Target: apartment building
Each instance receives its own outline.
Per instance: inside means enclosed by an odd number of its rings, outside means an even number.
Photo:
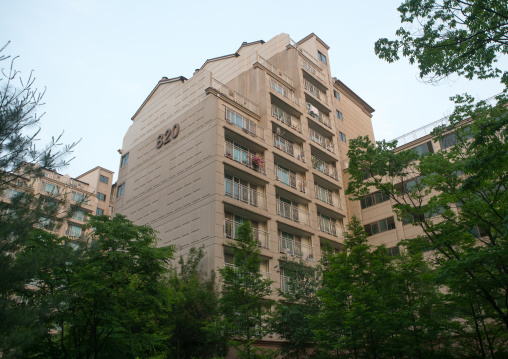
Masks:
[[[332,77],[329,64],[329,46],[313,33],[296,43],[284,32],[267,41],[245,42],[232,54],[209,59],[188,79],[182,76],[161,79],[133,116],[122,145],[115,210],[141,225],[148,224],[159,232],[160,246],[173,245],[177,247],[177,256],[186,254],[191,247],[205,247],[204,271],[232,264],[234,259],[228,244],[235,238],[238,225],[250,220],[261,250],[263,272],[279,286],[285,281],[275,270],[283,254],[304,259],[310,264],[319,260],[323,243],[328,242],[338,251],[342,247],[344,227],[348,222],[348,205],[345,196],[344,166],[348,139],[365,134],[373,137],[371,120],[374,109],[338,79]]]
[[[20,177],[9,188],[4,191],[0,200],[8,202],[16,195],[21,192],[30,192],[37,197],[42,197],[47,203],[64,203],[59,210],[60,216],[64,217],[72,205],[79,207],[59,226],[54,226],[54,221],[50,218],[42,218],[36,226],[47,230],[60,236],[65,236],[73,238],[82,238],[90,229],[85,229],[85,223],[88,215],[106,214],[111,215],[113,207],[114,198],[110,200],[111,196],[113,175],[115,173],[101,167],[97,167],[76,178],[72,178],[67,174],[63,175],[54,171],[43,170],[43,176],[35,178],[31,177]],[[109,194],[103,201],[101,197],[102,192]]]

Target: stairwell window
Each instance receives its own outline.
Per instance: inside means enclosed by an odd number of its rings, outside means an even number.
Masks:
[[[366,231],[368,236],[370,236],[387,231],[395,229],[395,224],[394,217],[390,217],[374,223],[373,223],[365,225],[364,227]]]
[[[340,95],[338,91],[334,90],[334,97],[338,100],[340,100]]]
[[[122,167],[128,164],[129,157],[129,153],[128,153],[123,156],[122,155],[121,162],[121,167]]]
[[[341,141],[345,143],[347,143],[346,135],[341,132],[339,132]]]
[[[319,60],[323,62],[325,64],[327,64],[327,60],[325,55],[318,51],[318,56]]]
[[[119,186],[118,185],[117,194],[117,198],[123,195],[124,193],[125,187],[125,183],[124,183]]]
[[[343,121],[343,116],[341,112],[337,110],[336,111],[336,115],[339,120]]]

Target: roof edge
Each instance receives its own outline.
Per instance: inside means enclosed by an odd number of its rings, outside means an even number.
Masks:
[[[314,33],[312,31],[312,33],[308,35],[296,43],[298,45],[302,44],[303,43],[313,37],[316,37],[317,41],[323,45],[328,51],[330,48],[327,44]]]
[[[372,107],[365,101],[340,80],[336,78],[333,78],[334,85],[335,85],[339,88],[343,89],[344,91],[353,97],[363,105],[367,111],[371,114],[376,110]]]
[[[132,122],[134,119],[148,101],[155,92],[159,86],[163,84],[167,84],[180,81],[183,83],[184,82],[188,79],[183,76],[180,76],[169,79],[166,77],[162,77],[144,101],[131,118]]]

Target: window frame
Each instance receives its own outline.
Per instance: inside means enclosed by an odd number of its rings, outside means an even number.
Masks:
[[[334,97],[338,100],[340,101],[340,95],[338,91],[334,90]]]
[[[117,196],[116,196],[117,198],[121,197],[124,193],[125,189],[125,182],[123,183],[122,184],[118,186],[117,191]]]
[[[341,141],[345,143],[347,143],[347,139],[345,134],[339,131],[339,136]]]
[[[109,183],[109,178],[105,176],[101,175],[99,175],[99,182],[101,182],[107,184]],[[105,178],[105,182],[104,180]]]
[[[106,201],[106,194],[100,193],[102,192],[97,192],[96,198],[101,201]]]
[[[343,121],[343,116],[342,112],[341,112],[337,110],[336,111],[336,115],[339,120]]]
[[[319,51],[318,52],[318,56],[319,60],[325,64],[326,66],[327,64],[327,60],[326,55],[325,55]]]
[[[121,157],[121,163],[120,167],[123,167],[127,165],[129,160],[129,153],[126,154]]]

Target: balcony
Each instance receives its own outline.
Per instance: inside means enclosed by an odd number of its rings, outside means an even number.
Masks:
[[[293,157],[297,158],[301,162],[305,163],[305,153],[302,147],[299,146],[289,141],[278,135],[274,134],[273,139],[273,145],[277,148],[288,154]]]
[[[225,196],[236,199],[237,200],[251,205],[257,207],[267,210],[267,197],[265,194],[248,187],[240,184],[229,179],[225,178]]]
[[[298,96],[296,96],[294,92],[279,82],[272,78],[270,78],[270,87],[278,93],[280,94],[291,101],[298,106],[299,106],[300,102],[300,100]]]
[[[335,154],[334,145],[332,140],[325,137],[316,131],[309,127],[309,131],[310,139],[322,147]]]
[[[228,108],[226,108],[226,120],[227,122],[240,128],[245,132],[250,134],[251,136],[260,138],[264,140],[265,138],[265,132],[264,128],[260,126],[253,121],[246,118],[242,116]]]
[[[322,173],[333,178],[333,179],[338,180],[338,172],[335,166],[332,165],[317,157],[313,155],[312,156],[312,160],[313,168]]]
[[[335,221],[330,220],[326,218],[322,217],[318,214],[318,226],[319,230],[323,232],[331,235],[337,237],[343,237],[345,229],[341,225],[337,225]]]
[[[341,198],[335,194],[333,192],[316,185],[315,188],[315,198],[332,206],[340,209],[344,209],[343,203]]]
[[[283,217],[294,221],[307,226],[311,226],[310,214],[308,211],[301,209],[296,206],[284,202],[277,199],[277,214]]]
[[[330,128],[332,128],[332,123],[329,117],[321,111],[320,111],[310,103],[306,104],[307,113],[311,115],[312,117],[320,122],[324,125]]]
[[[237,239],[237,231],[238,227],[244,223],[235,222],[229,219],[224,219],[224,234],[225,238],[232,239]],[[264,248],[269,249],[269,233],[258,229],[257,228],[253,228],[254,239],[258,242],[258,246]]]
[[[301,258],[305,260],[312,261],[314,260],[313,250],[312,246],[306,245],[296,241],[292,239],[284,238],[281,236],[279,236],[279,251],[286,254],[286,255],[294,257]]]
[[[225,144],[225,156],[237,162],[262,174],[266,174],[265,167],[265,159],[251,152],[240,147],[232,142],[226,141]]]
[[[304,86],[305,90],[315,97],[316,98],[323,102],[323,103],[328,104],[328,100],[326,94],[320,90],[319,89],[304,78],[303,81]]]
[[[281,78],[290,85],[293,86],[293,81],[288,75],[281,71],[267,60],[262,57],[263,56],[258,55],[258,62],[261,64],[270,71]]]
[[[271,113],[273,117],[301,133],[302,131],[301,121],[295,117],[289,114],[278,107],[272,104],[272,113]]]
[[[237,103],[254,113],[259,115],[259,106],[255,103],[248,99],[243,95],[237,92],[232,90],[226,85],[215,79],[212,79],[212,87]]]
[[[317,70],[308,63],[307,61],[303,60],[302,61],[302,67],[308,72],[323,82],[327,83],[325,75],[323,74],[318,70]]]
[[[275,167],[276,179],[281,182],[287,185],[304,193],[308,193],[307,183],[304,178],[288,171],[287,170],[276,165]]]

